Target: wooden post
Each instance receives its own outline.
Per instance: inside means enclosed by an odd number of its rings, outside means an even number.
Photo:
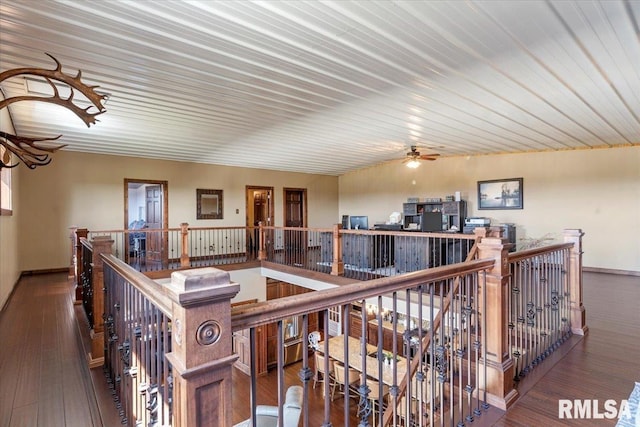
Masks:
[[[259,240],[258,244],[259,244],[258,258],[261,262],[262,261],[267,259],[266,242],[265,235],[265,231],[263,227],[263,223],[261,221],[258,223],[259,231]]]
[[[568,270],[571,314],[571,329],[574,334],[585,335],[588,331],[588,327],[586,324],[586,313],[583,304],[583,285],[582,262],[582,238],[584,234],[581,229],[564,229],[564,242],[575,244],[570,250]]]
[[[518,393],[515,388],[513,360],[510,356],[509,342],[508,337],[509,329],[507,324],[508,320],[509,276],[508,250],[501,238],[485,237],[478,245],[478,259],[495,259],[494,267],[486,274],[485,291],[486,298],[484,307],[483,318],[484,328],[482,332],[486,337],[486,358],[483,362],[487,365],[486,378],[483,378],[484,372],[483,368],[479,367],[477,371],[481,372],[481,382],[487,393],[487,403],[504,410],[508,409],[516,400]]]
[[[92,305],[93,313],[93,327],[90,332],[91,340],[91,351],[88,356],[89,368],[100,366],[104,363],[104,323],[103,314],[105,313],[104,306],[104,280],[103,261],[100,254],[111,254],[114,241],[110,236],[99,236],[91,240],[92,248],[92,275],[93,297]]]
[[[81,300],[82,294],[81,289],[78,288],[77,271],[77,260],[76,256],[77,250],[77,239],[76,234],[77,226],[69,226],[70,234],[69,236],[70,240],[70,262],[68,275],[68,279],[73,283],[74,289],[74,304],[81,304]]]
[[[75,263],[76,261],[75,270],[75,299],[74,304],[81,304],[83,299],[83,294],[82,296],[83,289],[82,278],[82,274],[84,270],[82,258],[82,245],[80,241],[81,238],[87,238],[88,234],[88,229],[84,228],[75,228]]]
[[[342,257],[342,235],[340,231],[342,228],[342,224],[335,224],[333,228],[333,254],[331,274],[340,276],[344,275],[344,263]]]
[[[69,228],[70,232],[69,236],[70,240],[70,261],[68,275],[68,279],[73,279],[75,284],[76,260],[75,258],[76,254],[76,235],[75,233],[78,227],[76,226],[70,226]]]
[[[181,267],[190,267],[190,260],[188,250],[188,223],[180,223],[181,230],[182,250],[180,259]]]
[[[232,425],[233,406],[232,401],[232,366],[239,356],[232,353],[231,307],[230,301],[239,291],[239,285],[230,281],[229,273],[215,268],[196,269],[172,272],[171,284],[167,285],[168,294],[172,301],[172,352],[165,356],[173,367],[174,379],[174,391],[173,410],[175,427],[226,427]]]

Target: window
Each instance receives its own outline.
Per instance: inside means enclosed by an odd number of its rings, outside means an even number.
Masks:
[[[11,178],[11,174],[12,168],[4,167],[0,169],[0,215],[12,215],[12,195]],[[0,158],[4,159],[5,151],[5,147],[0,145]],[[4,162],[7,163],[11,162]]]

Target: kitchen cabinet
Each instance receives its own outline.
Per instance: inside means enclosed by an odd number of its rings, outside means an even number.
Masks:
[[[285,344],[285,364],[296,362],[302,357],[302,351],[307,348],[305,343],[302,338],[302,316],[294,318],[290,318],[283,320],[283,341]],[[267,279],[267,299],[270,300],[309,292],[313,292],[313,290],[282,281],[273,279]],[[277,366],[277,358],[278,332],[277,323],[274,322],[266,325],[266,363],[269,368]],[[308,316],[308,332],[319,330],[318,313],[310,313]]]

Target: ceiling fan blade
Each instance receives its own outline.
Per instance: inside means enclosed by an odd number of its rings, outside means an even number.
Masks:
[[[425,160],[436,160],[436,158],[440,155],[438,154],[429,154],[427,155],[423,155],[419,156],[420,159]]]

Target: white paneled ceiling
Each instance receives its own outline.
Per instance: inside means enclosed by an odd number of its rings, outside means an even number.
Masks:
[[[110,95],[100,121],[90,128],[60,107],[38,102],[18,102],[9,107],[17,134],[36,138],[61,134],[67,150],[335,175],[402,157],[411,145],[418,145],[422,152],[450,156],[633,145],[640,144],[640,1],[274,1],[4,1],[0,3],[0,71],[20,67],[55,67],[45,52],[55,56],[70,74],[82,70],[84,80]],[[14,78],[1,82],[5,97],[26,94],[24,79]]]

